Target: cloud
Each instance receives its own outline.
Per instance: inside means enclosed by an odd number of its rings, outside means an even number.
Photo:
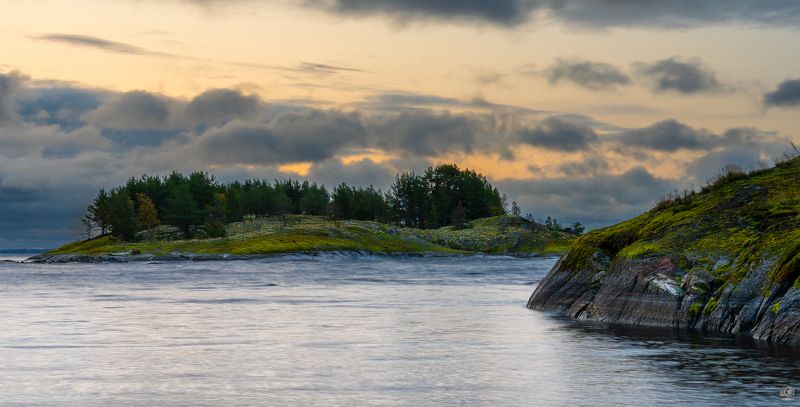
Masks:
[[[204,92],[192,99],[186,107],[186,116],[192,123],[208,125],[217,125],[225,123],[237,118],[243,118],[255,116],[261,106],[261,100],[257,96],[251,95],[244,95],[240,91],[228,89],[212,89]]]
[[[678,0],[674,1],[652,0],[623,1],[617,0],[481,0],[467,1],[451,0],[441,1],[419,0],[305,0],[302,5],[336,14],[356,17],[369,16],[382,16],[400,22],[437,20],[478,22],[505,27],[512,27],[528,22],[558,21],[579,29],[602,29],[618,27],[636,27],[670,29],[681,29],[723,24],[742,24],[754,26],[778,26],[797,27],[800,15],[800,4],[792,0],[730,0],[726,1],[710,0]],[[206,5],[217,2],[206,0],[193,0],[197,4]]]
[[[412,106],[462,106],[466,103],[458,99],[418,93],[408,92],[387,92],[371,95],[365,101],[362,105],[382,109],[394,109]]]
[[[363,144],[364,128],[357,114],[330,111],[311,111],[307,112],[289,112],[280,114],[267,124],[249,123],[238,120],[229,123],[222,127],[210,129],[191,142],[188,159],[201,159],[201,162],[215,164],[256,164],[260,165],[279,164],[296,162],[321,161],[331,158],[338,152],[350,146]]]
[[[674,57],[649,63],[636,63],[636,69],[639,75],[651,82],[655,93],[667,91],[675,92],[687,95],[720,91],[724,89],[722,84],[718,81],[714,72],[704,66],[699,59],[682,60]]]
[[[371,95],[356,106],[370,110],[403,111],[412,108],[429,108],[503,112],[521,115],[549,113],[545,111],[536,110],[518,106],[495,103],[480,97],[467,100],[413,92],[390,91]]]
[[[637,147],[660,151],[671,152],[681,149],[695,150],[708,148],[715,144],[711,139],[712,135],[706,131],[694,129],[674,119],[669,119],[644,128],[634,129],[622,132],[619,138],[622,144],[629,147]]]
[[[83,35],[51,33],[52,34],[45,34],[34,37],[35,39],[43,41],[52,42],[68,45],[97,49],[116,53],[136,55],[145,55],[168,56],[172,57],[173,55],[150,51],[146,49],[128,44],[113,41],[97,37]]]
[[[537,179],[496,181],[497,186],[537,216],[553,215],[564,221],[578,220],[597,226],[612,223],[645,210],[664,192],[690,181],[698,184],[729,160],[742,161],[770,158],[789,148],[788,141],[779,135],[750,128],[736,128],[717,134],[671,120],[640,129],[625,129],[581,115],[560,114],[536,122],[539,116],[477,99],[471,101],[403,92],[374,95],[375,106],[363,102],[353,111],[323,110],[308,104],[278,104],[231,89],[211,89],[187,100],[141,91],[122,93],[26,79],[21,73],[0,75],[0,105],[4,119],[0,127],[0,246],[51,246],[79,237],[81,215],[96,189],[116,186],[132,176],[183,171],[207,170],[227,180],[255,177],[293,177],[279,169],[282,164],[305,162],[310,164],[309,178],[332,186],[343,181],[359,185],[373,184],[385,189],[397,171],[422,170],[443,158],[475,153],[480,157],[499,155],[510,161],[523,143],[551,150],[528,163],[512,162],[535,170]],[[682,160],[689,172],[673,180],[660,178],[642,168],[631,168],[633,157],[620,163],[611,160],[620,155],[628,157],[647,156],[647,168],[657,168],[666,160]],[[344,158],[367,151],[392,158],[377,163],[367,159],[343,164]],[[700,160],[687,159],[681,150],[691,150]],[[571,161],[558,162],[562,152],[570,152]]]
[[[555,64],[545,71],[545,74],[551,84],[556,84],[562,81],[567,81],[582,87],[592,90],[605,90],[630,84],[631,80],[628,76],[616,67],[607,63],[588,61],[559,59]]]
[[[605,226],[636,215],[650,208],[666,192],[676,188],[676,181],[655,177],[642,167],[635,167],[621,174],[597,173],[578,177],[568,176],[547,179],[498,181],[496,184],[500,190],[506,193],[520,204],[523,213],[532,213],[537,220],[551,215],[565,224],[578,221],[591,227]]]
[[[789,141],[772,132],[767,132],[752,128],[732,128],[719,135],[704,129],[696,129],[674,119],[668,119],[643,128],[624,130],[611,137],[621,144],[624,149],[644,149],[663,152],[674,152],[680,150],[711,150],[719,148],[731,148],[745,146],[752,148],[761,145],[779,144],[785,147],[789,146]]]
[[[333,159],[313,165],[309,172],[308,177],[317,182],[326,185],[331,188],[345,181],[348,185],[366,187],[371,185],[386,192],[394,179],[396,172],[384,165],[376,163],[368,159],[366,159],[346,164],[337,159]]]
[[[498,72],[490,71],[484,71],[477,74],[474,80],[479,84],[483,86],[488,86],[502,83],[506,76],[506,75]]]
[[[764,105],[770,107],[795,107],[800,106],[800,79],[793,80],[786,80],[778,85],[777,89],[764,95]]]
[[[293,72],[314,75],[329,75],[346,72],[366,72],[360,69],[314,62],[301,62],[294,66],[276,66],[244,62],[231,63],[208,60],[188,56],[155,51],[129,44],[92,36],[73,34],[52,33],[32,37],[37,40],[56,43],[122,54],[146,56],[152,56],[215,63],[253,68]]]
[[[800,14],[800,3],[792,0],[676,0],[672,1],[652,0],[623,1],[617,0],[552,0],[547,2],[551,17],[581,28],[639,27],[652,28],[680,29],[723,24],[742,24],[756,26],[782,26],[797,27]]]
[[[519,24],[527,20],[531,11],[537,7],[537,2],[526,0],[476,0],[466,1],[452,0],[440,1],[418,0],[307,0],[304,4],[338,14],[359,16],[372,15],[383,15],[399,21],[438,19],[443,20],[466,20],[481,21],[499,25],[510,26]]]
[[[306,72],[314,73],[331,74],[342,72],[364,72],[364,70],[353,68],[320,63],[301,62],[297,69]]]
[[[754,129],[731,129],[724,134],[725,138],[734,141],[720,149],[711,151],[693,162],[688,166],[687,171],[694,180],[694,184],[701,185],[719,174],[724,167],[730,164],[737,165],[745,169],[752,168],[761,162],[767,162],[785,153],[791,148],[788,140],[773,135],[765,140],[763,132]]]
[[[109,92],[99,90],[70,87],[62,85],[54,87],[25,87],[17,94],[16,103],[22,120],[39,125],[52,125],[59,126],[62,131],[71,131],[86,125],[83,115],[95,109],[106,99],[110,96]]]
[[[86,120],[101,127],[117,129],[165,129],[172,126],[173,104],[169,98],[143,91],[133,91],[118,95],[84,116]]]
[[[402,113],[372,120],[369,129],[372,141],[376,147],[393,150],[398,149],[410,153],[428,157],[454,151],[465,152],[470,152],[478,141],[479,133],[486,129],[487,124],[477,119],[473,116],[457,115],[446,113],[435,113],[427,111],[407,111]]]
[[[359,73],[366,72],[365,70],[356,68],[321,63],[309,62],[301,62],[293,66],[287,66],[271,65],[247,62],[236,62],[229,65],[266,70],[305,74],[317,76],[324,76],[336,74],[352,72]]]
[[[519,131],[519,137],[522,142],[538,147],[553,150],[569,152],[578,151],[583,151],[589,149],[590,145],[599,139],[593,128],[557,117],[551,117],[544,120],[535,128],[524,128]]]
[[[579,161],[573,161],[562,164],[558,166],[558,170],[563,174],[567,176],[584,176],[606,172],[610,169],[608,161],[602,156],[592,154]]]
[[[72,221],[75,214],[85,209],[82,200],[83,196],[76,197],[53,191],[35,190],[0,186],[0,208],[2,212],[0,219],[0,248],[52,248],[63,243],[64,239],[78,238],[79,220]]]
[[[20,87],[25,78],[25,77],[17,73],[14,72],[6,74],[0,74],[0,126],[17,121],[19,117],[18,109],[14,100],[14,94]]]

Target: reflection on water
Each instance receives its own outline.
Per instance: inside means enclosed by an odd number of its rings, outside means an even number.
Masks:
[[[683,403],[698,405],[765,405],[777,403],[780,389],[787,385],[800,386],[800,366],[796,350],[767,346],[740,338],[702,336],[697,333],[622,328],[578,322],[524,309],[528,295],[556,260],[497,258],[346,258],[291,256],[252,262],[73,265],[0,264],[0,404],[137,405],[454,405],[651,405]]]

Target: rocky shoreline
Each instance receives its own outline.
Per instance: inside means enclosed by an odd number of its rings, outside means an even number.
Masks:
[[[121,263],[187,261],[242,261],[294,256],[305,256],[318,257],[322,256],[339,257],[395,257],[399,258],[408,257],[459,257],[482,256],[502,256],[495,254],[486,254],[482,253],[466,254],[439,252],[431,252],[409,253],[402,252],[392,253],[374,252],[363,250],[343,251],[314,251],[267,254],[250,254],[246,255],[216,254],[174,253],[165,255],[122,253],[103,255],[65,254],[42,254],[26,259],[26,263],[51,264],[76,263]],[[533,253],[505,254],[505,256],[527,258],[542,257],[542,255]]]
[[[692,329],[730,334],[746,334],[756,339],[785,344],[800,345],[800,289],[789,284],[775,284],[766,293],[762,287],[770,265],[766,264],[752,269],[738,285],[723,287],[718,300],[704,301],[705,293],[715,288],[711,275],[687,274],[668,257],[656,256],[613,263],[607,257],[595,252],[588,267],[581,271],[567,270],[560,260],[532,294],[527,305],[530,309],[562,313],[577,319],[617,324]]]

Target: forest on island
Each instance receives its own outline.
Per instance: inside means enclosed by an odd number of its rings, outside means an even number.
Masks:
[[[252,180],[221,183],[205,172],[196,172],[186,175],[176,172],[163,177],[142,175],[110,190],[100,190],[83,218],[87,237],[110,234],[125,241],[133,241],[140,237],[142,232],[152,232],[161,225],[177,227],[185,238],[200,237],[224,237],[226,223],[243,221],[246,217],[280,217],[284,219],[290,214],[324,216],[334,220],[365,220],[423,229],[451,226],[459,227],[474,219],[500,215],[509,212],[520,216],[518,205],[514,202],[509,210],[505,197],[482,175],[472,170],[463,170],[451,163],[428,168],[422,175],[409,172],[397,175],[388,192],[371,187],[354,187],[343,183],[331,189],[308,181],[286,180]],[[548,218],[548,226],[561,228],[556,221]]]

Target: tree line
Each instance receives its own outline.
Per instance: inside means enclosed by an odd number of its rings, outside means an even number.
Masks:
[[[507,213],[505,200],[484,176],[472,170],[463,170],[451,163],[428,168],[422,175],[409,172],[397,175],[389,191],[385,193],[373,187],[354,187],[343,183],[331,189],[308,181],[286,180],[252,180],[223,183],[217,181],[214,176],[204,172],[196,172],[186,175],[176,172],[162,177],[145,175],[129,179],[126,184],[107,190],[100,190],[88,208],[83,220],[89,235],[109,234],[127,241],[135,240],[138,232],[153,231],[160,225],[169,225],[179,229],[186,238],[199,234],[210,237],[224,236],[226,223],[241,221],[247,216],[266,217],[285,217],[290,214],[325,216],[338,220],[366,220],[418,228],[434,228],[451,225],[462,225],[474,219]]]

